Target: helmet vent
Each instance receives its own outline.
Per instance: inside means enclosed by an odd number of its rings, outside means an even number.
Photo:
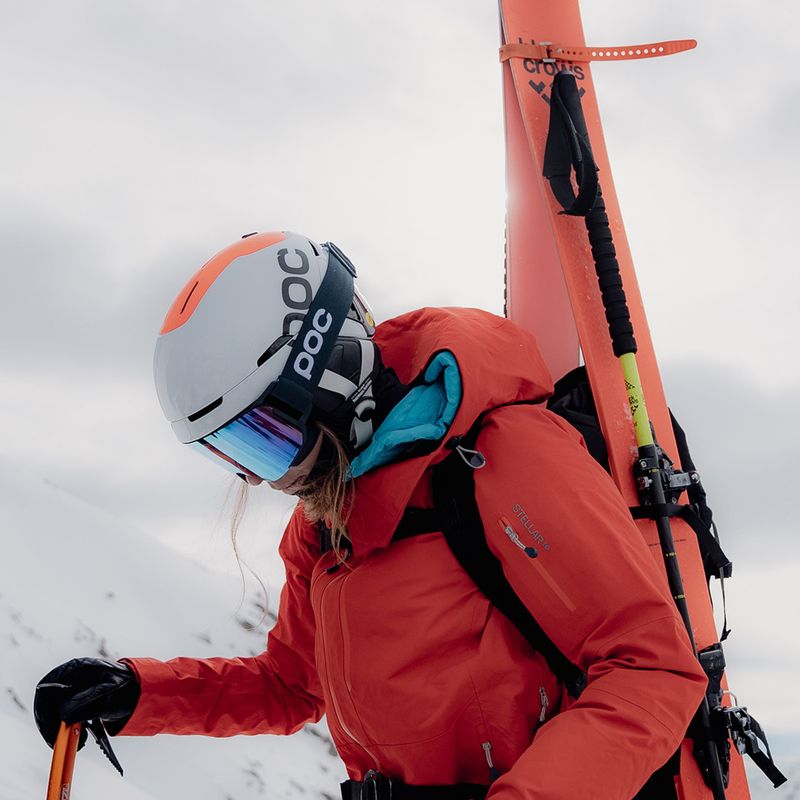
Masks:
[[[316,256],[319,256],[320,254],[316,246],[313,241],[309,240],[309,243],[313,251]]]
[[[196,281],[194,285],[188,294],[181,309],[180,314],[183,314],[187,306],[192,295],[196,289],[199,284],[199,281]]]
[[[294,337],[286,335],[277,338],[261,356],[257,359],[257,366],[260,367],[280,349]]]
[[[200,410],[188,416],[189,422],[194,422],[209,413],[222,404],[223,398],[219,396],[219,398]]]

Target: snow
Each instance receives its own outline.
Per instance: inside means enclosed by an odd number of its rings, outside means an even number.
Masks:
[[[0,739],[3,743],[0,800],[44,796],[51,754],[34,727],[31,708],[35,683],[55,665],[75,656],[151,656],[164,659],[174,656],[251,655],[263,649],[265,631],[255,599],[248,599],[237,613],[241,589],[235,579],[210,571],[40,477],[20,472],[12,463],[0,457],[0,533],[3,556],[0,567]],[[250,798],[292,798],[338,794],[337,783],[346,777],[332,747],[323,723],[289,737],[234,737],[228,740],[199,737],[116,738],[111,741],[126,773],[122,780],[91,740],[78,756],[75,773],[74,798],[114,797],[118,800],[149,800],[191,796],[200,800],[246,800]]]

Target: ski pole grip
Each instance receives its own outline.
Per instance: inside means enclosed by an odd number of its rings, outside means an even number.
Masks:
[[[637,351],[637,347],[610,227],[601,190],[598,186],[597,197],[593,208],[584,219],[587,228],[607,322],[612,341],[613,351],[617,357]]]

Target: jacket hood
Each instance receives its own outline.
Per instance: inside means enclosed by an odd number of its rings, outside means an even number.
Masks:
[[[462,390],[461,402],[447,433],[424,454],[385,465],[363,475],[355,480],[355,497],[348,525],[355,556],[388,545],[412,493],[428,467],[450,454],[444,445],[453,437],[465,434],[480,414],[496,406],[521,401],[544,401],[553,391],[553,382],[532,335],[509,320],[479,309],[463,308],[422,308],[381,323],[376,329],[375,338],[386,366],[393,368],[402,382],[410,384],[420,379],[430,361],[440,352],[449,351],[455,357],[461,378]]]

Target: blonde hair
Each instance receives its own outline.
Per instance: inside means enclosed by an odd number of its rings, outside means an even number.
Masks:
[[[347,525],[354,496],[354,484],[349,478],[350,463],[345,449],[333,431],[322,424],[317,424],[321,434],[331,447],[334,457],[328,469],[305,486],[300,494],[306,519],[311,522],[323,522],[330,530],[333,550],[339,562],[343,563],[347,556],[347,548],[342,546],[347,537]],[[231,540],[243,583],[245,579],[244,569],[248,570],[256,579],[266,594],[263,582],[259,577],[240,556],[237,541],[238,531],[246,510],[249,488],[249,484],[240,480],[238,490],[234,498],[230,524]]]
[[[341,563],[346,559],[346,552],[342,547],[343,540],[347,540],[347,524],[350,514],[354,497],[354,484],[349,478],[350,464],[347,452],[332,430],[318,423],[321,434],[330,445],[334,455],[332,463],[327,470],[302,490],[301,496],[306,519],[312,522],[322,521],[331,532],[332,547]]]
[[[245,514],[249,492],[249,484],[245,481],[234,478],[228,493],[227,504],[232,504],[230,524],[230,537],[241,580],[241,594],[238,610],[241,610],[245,602],[247,588],[245,570],[250,573],[260,586],[263,601],[261,602],[262,614],[256,625],[248,624],[250,629],[259,627],[264,622],[268,615],[268,590],[260,576],[245,560],[241,555],[237,541],[238,531]]]

